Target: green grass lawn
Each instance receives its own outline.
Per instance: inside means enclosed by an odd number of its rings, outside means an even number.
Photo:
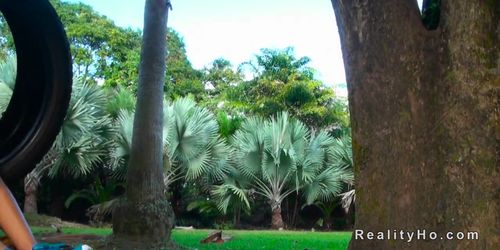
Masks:
[[[173,238],[178,244],[195,249],[228,249],[240,250],[251,249],[274,250],[278,249],[283,250],[343,250],[347,249],[348,244],[351,237],[351,232],[318,232],[296,231],[258,231],[228,230],[223,232],[233,237],[232,240],[221,245],[213,244],[200,244],[199,241],[205,237],[211,230],[176,230],[173,234]]]
[[[199,244],[200,240],[207,236],[213,230],[174,230],[172,237],[179,245],[193,249],[208,249],[231,250],[251,250],[256,249],[277,250],[346,250],[351,237],[351,232],[320,232],[298,231],[285,231],[257,230],[253,231],[245,230],[224,230],[223,232],[233,237],[232,240],[223,244]],[[66,228],[62,230],[69,234],[92,234],[105,236],[111,233],[111,229],[87,228]],[[47,228],[34,227],[32,231],[36,234],[53,232],[53,229]]]

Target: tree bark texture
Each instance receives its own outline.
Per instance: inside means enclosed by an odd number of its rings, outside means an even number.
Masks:
[[[163,161],[162,157],[163,147],[162,139],[163,117],[163,86],[165,74],[166,38],[169,0],[146,0],[144,20],[143,41],[141,55],[137,104],[136,108],[131,152],[127,175],[127,184],[126,197],[116,209],[113,214],[113,231],[112,242],[117,249],[159,249],[166,246],[166,242],[170,239],[171,231],[173,224],[173,213],[170,205],[165,195],[165,186],[163,180]]]
[[[284,228],[284,223],[282,217],[281,210],[281,206],[274,206],[272,209],[272,222],[271,226],[273,229],[277,229]]]
[[[25,195],[24,204],[24,213],[27,213],[38,214],[37,199],[38,190],[39,182],[36,180],[29,180],[29,177],[25,177],[24,191]]]
[[[356,182],[356,216],[355,229],[374,232],[390,230],[418,230],[435,231],[439,238],[435,240],[370,240],[352,239],[350,249],[499,249],[499,176],[498,162],[500,133],[499,120],[499,15],[499,1],[479,0],[456,1],[442,0],[440,24],[436,30],[424,29],[416,0],[332,0],[340,35],[347,78],[352,127]],[[440,240],[448,232],[472,232],[479,232],[479,240]]]

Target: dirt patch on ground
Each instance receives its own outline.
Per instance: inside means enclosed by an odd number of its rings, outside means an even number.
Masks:
[[[43,215],[26,213],[25,217],[27,221],[30,226],[43,227],[50,227],[54,226],[59,227],[80,228],[89,228],[89,226],[84,224],[75,223],[71,222],[63,221],[60,218]]]

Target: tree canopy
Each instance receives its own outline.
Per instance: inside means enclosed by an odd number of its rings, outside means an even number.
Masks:
[[[218,109],[222,107],[233,114],[237,111],[252,114],[257,114],[268,117],[283,111],[287,111],[293,116],[298,118],[308,126],[314,128],[320,128],[329,127],[329,130],[345,128],[348,126],[348,113],[346,103],[335,96],[333,89],[325,85],[314,77],[314,69],[307,66],[310,61],[308,57],[297,58],[293,48],[289,47],[284,49],[263,49],[250,61],[241,64],[238,71],[231,71],[229,62],[219,59],[213,62],[212,67],[208,69],[207,78],[214,88],[218,96],[214,97],[217,101],[212,100],[212,105],[218,105]],[[254,77],[246,81],[241,79],[243,71],[250,72]]]

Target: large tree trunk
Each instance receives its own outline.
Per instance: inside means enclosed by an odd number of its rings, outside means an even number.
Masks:
[[[163,180],[163,145],[162,138],[163,116],[163,85],[165,73],[165,68],[167,21],[169,1],[165,0],[146,0],[142,48],[136,111],[134,121],[132,145],[127,175],[127,182],[126,197],[113,213],[113,229],[112,244],[118,249],[158,249],[167,247],[165,242],[169,241],[173,224],[173,216],[172,209],[165,195],[165,186]]]
[[[499,63],[498,59],[499,29],[499,1],[474,0],[462,1],[442,0],[440,25],[436,30],[426,30],[422,24],[416,0],[332,0],[339,30],[346,69],[352,125],[357,197],[355,230],[364,230],[363,239],[354,235],[349,249],[497,249],[499,242],[499,205],[498,190],[500,177],[498,173],[499,107]],[[402,230],[417,232],[426,229],[426,240],[386,240],[367,240],[367,232]],[[446,232],[474,232],[479,234],[479,240],[446,240]],[[429,240],[431,230],[437,233],[437,240]]]

